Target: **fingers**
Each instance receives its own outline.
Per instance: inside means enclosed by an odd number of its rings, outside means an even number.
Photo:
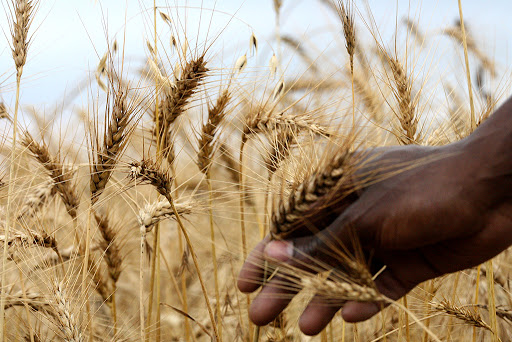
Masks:
[[[295,295],[300,291],[300,287],[295,282],[291,282],[289,276],[282,276],[278,274],[271,279],[262,289],[260,293],[256,296],[251,304],[249,315],[252,322],[260,326],[265,325],[273,321],[287,306]]]
[[[239,274],[237,285],[240,291],[246,293],[250,293],[256,291],[261,285],[263,280],[264,272],[264,259],[263,252],[265,247],[269,241],[269,237],[266,237],[253,249],[247,258]]]
[[[349,323],[355,323],[363,321],[369,319],[379,312],[384,307],[376,303],[358,302],[351,301],[344,304],[342,312],[342,316],[345,321]]]
[[[323,297],[316,295],[308,305],[302,314],[299,320],[299,329],[305,334],[311,336],[319,334],[324,329],[341,307],[339,301],[336,303],[330,303]]]

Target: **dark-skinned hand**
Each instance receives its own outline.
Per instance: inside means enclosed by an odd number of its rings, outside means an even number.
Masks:
[[[265,260],[278,264],[287,264],[302,268],[314,259],[333,268],[340,266],[341,260],[333,260],[333,241],[339,241],[344,244],[350,243],[351,235],[347,227],[352,227],[366,255],[372,255],[372,265],[387,266],[374,282],[381,294],[393,299],[399,299],[423,281],[478,265],[498,254],[512,244],[512,202],[508,195],[510,187],[510,175],[508,162],[500,160],[496,155],[498,147],[491,151],[495,140],[502,131],[497,112],[495,121],[474,133],[472,137],[461,142],[441,147],[428,147],[410,146],[383,148],[370,152],[375,160],[364,169],[374,167],[376,171],[390,165],[401,165],[404,169],[394,174],[383,175],[382,180],[365,187],[354,202],[327,227],[319,227],[319,232],[302,237],[271,241],[268,237],[258,244],[249,256],[239,275],[238,286],[241,291],[248,293],[256,291],[263,282],[263,265]],[[250,309],[250,318],[257,325],[269,324],[288,304],[296,292],[276,284],[284,279],[277,274],[262,289],[252,302]],[[307,335],[316,335],[328,324],[341,306],[325,305],[325,299],[317,296],[307,306],[299,321],[300,329]],[[343,305],[342,316],[348,322],[364,321],[376,314],[382,306],[377,303],[348,302]],[[511,113],[512,105],[510,100],[500,111]]]

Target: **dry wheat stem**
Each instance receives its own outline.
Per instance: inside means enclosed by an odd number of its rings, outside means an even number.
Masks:
[[[140,228],[140,254],[139,252],[140,257],[139,262],[140,262],[139,267],[139,309],[140,331],[140,340],[141,342],[145,340],[145,314],[144,305],[145,301],[144,296],[144,279],[145,259],[146,243],[147,245],[146,235],[147,235],[146,231],[146,227],[141,225]]]
[[[465,63],[468,88],[470,103],[470,107],[471,115],[470,119],[471,124],[471,128],[473,131],[476,127],[476,122],[473,95],[469,61],[467,39],[464,22],[463,15],[461,0],[458,0],[459,13],[460,19],[460,28],[461,32],[464,51]]]
[[[226,108],[231,97],[229,92],[226,88],[219,96],[214,106],[209,106],[207,123],[203,127],[199,141],[198,166],[201,172],[205,174],[208,187],[209,197],[209,219],[212,257],[214,277],[214,281],[216,304],[216,314],[219,325],[219,336],[222,341],[222,329],[220,305],[220,298],[218,274],[217,255],[216,251],[215,230],[213,216],[213,192],[211,184],[211,176],[210,169],[214,155],[214,150],[213,141],[221,123],[226,114]]]
[[[30,42],[28,35],[29,28],[32,22],[37,3],[30,0],[12,0],[13,20],[11,25],[12,49],[12,55],[15,63],[16,71],[16,84],[15,107],[14,115],[12,123],[13,127],[12,140],[10,159],[10,166],[7,204],[6,227],[5,235],[7,240],[9,239],[10,228],[11,224],[11,205],[13,189],[13,179],[15,171],[16,147],[17,140],[18,120],[21,78],[26,60],[28,46]],[[1,289],[0,298],[0,341],[4,342],[5,326],[5,310],[4,306],[5,300],[5,272],[2,272],[0,283]],[[2,259],[2,269],[5,269],[5,265],[7,257],[8,244],[4,244]]]
[[[488,287],[488,296],[489,310],[490,324],[492,332],[492,336],[493,342],[497,342],[500,340],[498,336],[499,336],[497,317],[496,310],[495,292],[494,283],[494,277],[493,262],[494,261],[490,260],[486,262],[486,266],[487,270],[486,275]]]
[[[166,173],[160,170],[158,166],[155,163],[148,159],[144,159],[141,163],[131,163],[130,176],[133,180],[137,180],[142,183],[150,184],[162,195],[167,199],[171,207],[180,229],[185,239],[193,260],[204,297],[214,332],[217,339],[218,339],[218,331],[213,313],[208,295],[197,258],[194,249],[187,232],[185,229],[177,209],[171,196],[172,178]],[[141,247],[143,244],[141,241]]]
[[[195,266],[198,278],[203,294],[207,308],[209,316],[214,332],[216,340],[219,340],[219,335],[218,330],[214,316],[211,306],[209,298],[202,275],[201,271],[194,248],[181,220],[180,216],[175,206],[172,198],[168,192],[165,196],[169,202],[175,215],[178,225],[184,236]]]

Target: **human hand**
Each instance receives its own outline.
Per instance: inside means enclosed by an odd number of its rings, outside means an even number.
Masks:
[[[386,148],[375,151],[378,155],[372,164],[376,171],[390,165],[404,165],[403,170],[395,174],[391,172],[380,181],[364,188],[358,199],[347,208],[336,220],[316,234],[303,237],[279,241],[263,240],[250,254],[239,275],[238,286],[242,292],[255,292],[263,282],[263,260],[283,265],[289,265],[311,271],[312,259],[325,267],[340,268],[343,262],[332,257],[338,249],[350,245],[352,235],[347,227],[353,227],[365,254],[372,255],[371,270],[377,270],[385,264],[386,268],[375,280],[376,287],[384,296],[397,300],[421,282],[449,273],[475,266],[489,259],[508,247],[512,241],[512,206],[503,189],[498,188],[501,175],[496,175],[481,165],[466,142],[439,148],[413,146]],[[296,293],[293,289],[282,285],[286,278],[277,274],[262,289],[251,304],[250,318],[257,325],[267,325],[285,308]],[[324,305],[327,299],[316,296],[307,307],[300,318],[299,325],[304,334],[313,335],[320,333],[341,306]],[[378,312],[382,306],[377,303],[347,302],[343,307],[342,315],[346,321],[351,322],[366,320]]]

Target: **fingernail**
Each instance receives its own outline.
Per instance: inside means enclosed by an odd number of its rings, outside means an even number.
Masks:
[[[292,257],[293,253],[293,243],[288,241],[272,241],[265,247],[264,254],[266,259],[276,260],[282,262],[286,262]]]

